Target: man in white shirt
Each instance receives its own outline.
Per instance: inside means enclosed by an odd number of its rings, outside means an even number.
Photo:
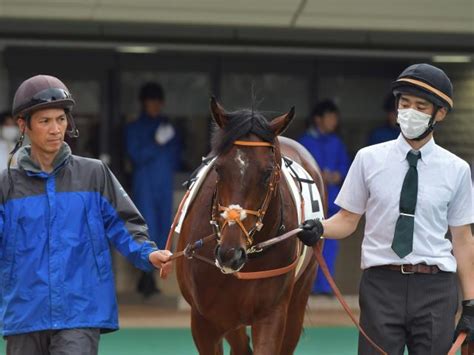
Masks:
[[[342,210],[328,220],[313,222],[318,225],[309,232],[297,235],[305,244],[312,245],[323,235],[336,239],[345,238],[354,232],[361,217],[365,212],[366,222],[362,251],[361,267],[364,271],[360,285],[361,324],[371,338],[389,354],[403,354],[406,345],[410,354],[447,354],[453,340],[455,316],[458,299],[456,272],[459,278],[463,294],[463,313],[455,332],[467,331],[469,341],[474,341],[474,240],[470,226],[474,221],[474,214],[470,168],[466,162],[436,144],[433,138],[434,127],[444,119],[453,106],[451,81],[442,70],[427,64],[416,64],[407,68],[392,85],[398,108],[398,120],[402,133],[398,139],[364,148],[358,152],[336,201]],[[377,354],[376,350],[363,338],[359,336],[359,354]],[[445,237],[449,229],[451,240]]]

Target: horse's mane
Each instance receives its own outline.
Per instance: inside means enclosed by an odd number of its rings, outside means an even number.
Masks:
[[[223,153],[230,149],[230,148],[235,141],[247,135],[253,134],[265,141],[272,143],[274,140],[274,134],[271,130],[267,119],[261,112],[248,109],[244,109],[226,113],[228,121],[224,128],[222,130],[219,126],[215,125],[212,135],[211,142],[211,147],[214,154],[218,155]]]

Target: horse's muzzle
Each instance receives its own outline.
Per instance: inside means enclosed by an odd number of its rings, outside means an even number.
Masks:
[[[238,272],[245,264],[247,260],[247,255],[245,249],[240,247],[238,248],[232,248],[224,249],[219,245],[215,248],[216,265],[219,267],[223,273],[229,273]]]

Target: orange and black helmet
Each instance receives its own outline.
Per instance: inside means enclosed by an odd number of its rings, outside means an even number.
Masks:
[[[446,107],[448,111],[452,109],[454,105],[453,100],[453,87],[450,80],[443,70],[428,64],[423,63],[421,64],[414,64],[405,69],[392,84],[392,92],[397,97],[401,94],[411,94],[425,99],[431,102],[438,107]]]

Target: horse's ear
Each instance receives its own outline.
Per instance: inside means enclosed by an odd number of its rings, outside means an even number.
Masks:
[[[289,125],[294,117],[295,113],[295,107],[293,106],[288,113],[282,115],[275,118],[271,120],[270,125],[270,129],[274,132],[275,136],[277,136],[283,133]]]
[[[210,108],[212,115],[213,118],[220,128],[224,128],[226,125],[228,121],[227,115],[226,115],[225,111],[221,105],[219,104],[214,96],[212,96],[210,100]]]

